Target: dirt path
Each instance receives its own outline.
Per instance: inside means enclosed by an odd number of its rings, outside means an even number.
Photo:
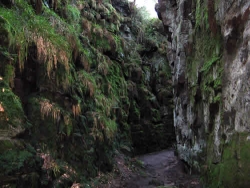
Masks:
[[[117,167],[120,174],[119,176],[115,178],[110,182],[109,186],[104,186],[102,187],[115,188],[156,188],[154,187],[163,188],[202,188],[198,177],[189,175],[185,173],[183,165],[174,154],[174,150],[164,150],[164,151],[148,154],[141,156],[137,157],[138,160],[143,162],[142,168],[135,168],[133,170],[133,165],[128,166],[126,164],[121,156],[117,156],[116,160],[118,164]]]

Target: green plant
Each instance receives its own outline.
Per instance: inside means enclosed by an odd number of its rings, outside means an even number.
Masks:
[[[207,5],[203,1],[199,0],[196,2],[195,19],[196,22],[195,27],[196,29],[201,28],[207,30],[209,29],[208,16],[208,9]]]
[[[87,71],[82,70],[84,71],[79,71],[77,74],[78,78],[76,79],[81,82],[81,83],[84,87],[86,94],[87,92],[89,96],[92,97],[94,96],[95,92],[97,86],[96,85],[95,79],[92,74],[85,72]]]
[[[220,89],[222,85],[222,80],[220,75],[219,78],[215,79],[214,82],[213,88],[216,90]]]
[[[15,127],[19,125],[22,125],[23,122],[25,117],[23,109],[22,104],[18,96],[16,96],[8,86],[4,85],[3,85],[1,86],[0,87],[0,102],[3,108],[6,115],[5,121],[10,123],[11,125]],[[4,123],[3,125],[5,125]]]
[[[221,94],[218,94],[218,95],[214,97],[213,102],[215,103],[219,102],[220,104],[221,100]]]
[[[0,167],[2,172],[4,172],[4,174],[8,174],[11,173],[16,172],[27,165],[31,165],[29,166],[35,165],[35,162],[33,154],[25,150],[9,150],[5,152],[0,156]]]
[[[7,64],[4,69],[4,80],[9,84],[10,84],[11,87],[15,86],[14,85],[15,69],[15,67],[9,64]]]
[[[215,63],[221,58],[219,57],[212,57],[209,61],[205,62],[201,70],[201,71],[205,73],[205,74],[208,73],[208,72],[214,63]]]
[[[71,23],[75,29],[79,29],[77,28],[75,28],[78,24],[80,19],[80,12],[76,6],[74,5],[67,5],[66,8],[66,13],[68,22]]]

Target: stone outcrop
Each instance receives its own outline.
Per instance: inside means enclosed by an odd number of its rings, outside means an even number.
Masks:
[[[180,158],[187,162],[192,172],[197,171],[203,172],[207,182],[213,187],[248,187],[250,183],[248,175],[250,171],[250,164],[248,158],[250,157],[249,124],[249,66],[250,60],[249,56],[250,26],[249,16],[250,10],[250,2],[246,0],[223,0],[219,1],[213,0],[197,1],[179,0],[158,0],[156,7],[159,17],[162,21],[169,41],[167,50],[169,63],[172,67],[174,92],[174,124],[176,131],[177,148]]]

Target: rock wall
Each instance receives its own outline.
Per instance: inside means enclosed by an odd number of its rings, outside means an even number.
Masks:
[[[103,172],[112,171],[115,153],[122,152],[130,155],[154,151],[171,146],[174,138],[172,113],[173,105],[171,89],[171,71],[167,63],[165,47],[166,41],[161,22],[157,20],[145,20],[137,8],[125,0],[94,0],[80,1],[17,0],[0,0],[0,150],[0,186],[27,187],[70,187],[76,182],[85,187],[90,180]]]
[[[197,171],[202,172],[208,184],[212,187],[248,187],[250,183],[248,176],[250,169],[250,164],[248,158],[250,157],[249,146],[250,148],[249,133],[249,120],[248,116],[249,112],[249,65],[250,61],[249,54],[250,20],[249,22],[250,2],[245,0],[232,0],[228,1],[224,0],[219,1],[215,0],[195,0],[191,1],[185,0],[159,0],[156,9],[168,35],[168,59],[172,68],[173,73],[174,99],[175,106],[174,113],[174,124],[176,133],[177,147],[180,158],[187,162],[192,172]]]

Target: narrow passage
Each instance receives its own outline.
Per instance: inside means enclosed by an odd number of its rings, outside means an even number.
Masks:
[[[109,187],[114,188],[156,188],[156,187],[161,188],[203,188],[199,180],[199,177],[197,176],[190,175],[184,172],[184,166],[174,153],[174,150],[165,150],[148,154],[143,155],[136,158],[143,162],[143,166],[140,171],[134,172],[130,171],[129,169],[124,166],[121,158],[118,158],[118,163],[120,164],[118,167],[122,177],[111,184]]]

